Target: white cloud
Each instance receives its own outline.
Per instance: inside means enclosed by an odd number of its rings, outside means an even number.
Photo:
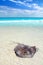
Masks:
[[[0,10],[0,13],[3,13],[7,15],[7,11],[3,10]]]
[[[33,0],[28,0],[22,1],[24,2],[17,0],[19,1],[13,0],[9,0],[12,2],[14,2],[19,5],[21,4],[28,7],[30,7],[32,6],[28,3],[26,2],[31,1]]]
[[[43,17],[43,8],[39,9],[41,8],[34,10],[26,10],[25,8],[25,10],[13,8],[11,8],[4,6],[0,6],[0,17]]]
[[[43,7],[42,7],[35,3],[29,4],[31,3],[27,3],[30,1],[31,2],[34,0],[24,0],[23,2],[18,0],[19,1],[13,0],[9,0],[13,2],[14,2],[19,5],[22,4],[22,7],[24,4],[24,6],[35,9],[38,10],[36,9],[40,10],[43,9]]]
[[[34,0],[25,0],[22,2],[23,1],[17,0],[18,1],[14,0],[8,0],[10,1],[18,3],[20,2],[24,3],[23,2],[32,2]]]
[[[32,2],[34,0],[24,0],[24,2]]]
[[[35,3],[33,3],[32,6],[33,8],[39,10],[43,10],[43,7],[42,7]]]
[[[13,0],[9,0],[9,1],[16,2],[18,1]]]
[[[14,2],[19,5],[21,4],[28,7],[33,8],[33,10],[29,10],[25,9],[26,10],[21,9],[11,8],[4,6],[0,6],[0,17],[3,17],[1,16],[6,17],[43,17],[43,7],[39,6],[39,5],[35,3],[31,4],[26,2],[31,1],[33,0],[26,0],[23,2],[22,2],[18,0],[19,1],[13,0],[8,0]],[[2,0],[4,1],[6,0]]]
[[[17,4],[20,4],[25,5],[25,3],[21,1],[17,0],[19,1],[11,0],[9,1],[14,2]]]

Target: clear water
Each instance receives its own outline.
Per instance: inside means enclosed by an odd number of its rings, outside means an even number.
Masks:
[[[8,18],[0,18],[0,26],[43,26],[43,18],[37,18],[31,17],[33,18],[23,17],[18,17],[20,18],[16,17],[14,18],[10,18],[6,17]]]

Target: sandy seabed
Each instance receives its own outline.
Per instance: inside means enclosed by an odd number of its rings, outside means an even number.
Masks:
[[[43,65],[43,27],[0,27],[0,65]],[[34,46],[34,45],[39,49],[38,52],[37,51],[33,58],[20,58],[16,56],[14,52],[14,48],[15,48],[17,44],[13,42],[17,42],[25,44],[30,46]]]

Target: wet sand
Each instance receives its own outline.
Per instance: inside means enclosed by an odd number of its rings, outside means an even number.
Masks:
[[[0,27],[0,65],[43,65],[43,28],[42,27]],[[17,44],[15,43],[14,42],[19,42],[19,43],[22,43],[30,46],[34,46],[35,45],[37,48],[39,48],[38,52],[36,52],[36,54],[33,56],[33,58],[19,58],[19,57],[17,57],[14,52],[14,49],[16,47]],[[15,41],[13,42],[13,41]]]

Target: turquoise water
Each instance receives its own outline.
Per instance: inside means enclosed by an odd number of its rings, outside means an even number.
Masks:
[[[13,22],[9,23],[0,23],[0,26],[43,26],[43,23],[35,23],[23,22],[17,22],[11,23]]]
[[[7,18],[3,17],[0,17],[0,20],[43,20],[43,17],[5,17]]]
[[[2,18],[4,17],[0,18],[0,26],[43,26],[43,18],[34,18],[36,17],[32,18],[34,17],[31,18],[25,17],[26,18],[22,17],[17,18],[19,17],[12,18],[14,17],[10,18],[6,17],[8,18]]]

